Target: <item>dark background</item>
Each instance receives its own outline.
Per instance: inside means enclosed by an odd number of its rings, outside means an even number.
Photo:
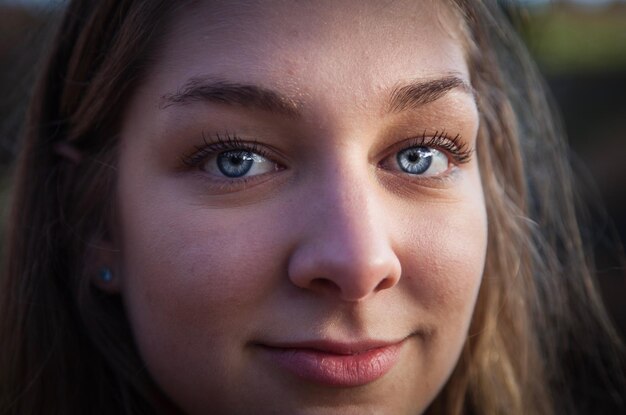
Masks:
[[[562,117],[574,155],[574,163],[580,174],[582,191],[591,205],[591,226],[586,233],[587,240],[594,247],[598,272],[598,281],[610,313],[622,334],[626,337],[626,273],[620,247],[626,239],[626,0],[565,0],[548,2],[544,0],[502,0],[503,5],[537,61],[549,84],[552,94],[561,110]],[[63,1],[28,0],[0,0],[0,214],[6,214],[7,173],[16,150],[16,139],[22,126],[24,110],[43,50],[57,21]]]
[[[594,249],[599,284],[608,309],[622,336],[626,339],[626,272],[623,247],[626,237],[626,1],[596,0],[561,1],[526,1],[526,7],[520,7],[518,2],[506,1],[513,22],[522,36],[548,82],[552,95],[556,102],[573,152],[573,163],[580,178],[580,189],[590,206],[591,224],[585,235]]]

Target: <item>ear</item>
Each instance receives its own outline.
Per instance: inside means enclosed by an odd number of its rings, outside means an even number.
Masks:
[[[86,272],[90,279],[90,282],[98,289],[106,293],[113,294],[119,294],[121,287],[121,276],[119,264],[119,250],[113,246],[111,242],[98,238],[93,238],[86,249],[86,262],[85,266]]]

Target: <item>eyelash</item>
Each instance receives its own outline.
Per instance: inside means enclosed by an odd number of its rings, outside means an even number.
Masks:
[[[216,153],[233,150],[242,150],[257,154],[260,156],[271,159],[270,153],[265,150],[257,141],[243,141],[237,135],[226,132],[223,136],[216,133],[214,139],[209,140],[204,132],[202,134],[203,144],[195,146],[195,150],[190,154],[184,156],[180,159],[184,165],[190,168],[197,168],[210,156]],[[468,144],[462,141],[459,133],[451,138],[445,130],[437,131],[431,136],[427,136],[425,130],[421,136],[414,137],[402,143],[402,147],[399,151],[413,147],[430,147],[442,150],[453,160],[455,164],[464,164],[469,162],[472,158],[473,150],[469,148]]]
[[[213,154],[233,150],[244,150],[258,155],[264,157],[268,157],[269,153],[262,148],[257,141],[243,141],[236,135],[226,132],[223,137],[216,133],[214,140],[208,140],[204,132],[202,133],[203,145],[195,146],[195,150],[190,154],[183,156],[181,160],[183,164],[191,168],[198,168],[206,158]]]
[[[453,137],[450,137],[444,129],[440,132],[437,130],[432,137],[426,135],[426,131],[425,130],[421,136],[413,137],[403,144],[401,150],[413,147],[430,147],[442,150],[453,159],[456,164],[464,164],[471,161],[473,151],[466,142],[462,142],[460,133]]]

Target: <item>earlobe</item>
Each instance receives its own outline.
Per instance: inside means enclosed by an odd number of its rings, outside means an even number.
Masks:
[[[120,284],[119,279],[108,266],[102,266],[92,277],[92,281],[95,286],[102,291],[112,294],[119,293],[120,289]]]
[[[120,274],[116,269],[116,265],[118,261],[118,250],[113,248],[112,243],[101,241],[94,241],[88,246],[86,254],[87,262],[86,267],[87,273],[93,285],[98,289],[106,293],[112,294],[116,294],[120,292],[121,283]]]

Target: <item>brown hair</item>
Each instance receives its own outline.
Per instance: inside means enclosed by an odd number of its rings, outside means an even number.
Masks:
[[[0,349],[0,412],[25,414],[56,413],[153,413],[159,394],[144,369],[133,345],[131,334],[119,298],[102,294],[90,286],[88,257],[92,238],[106,235],[113,204],[116,131],[123,108],[150,59],[149,51],[153,49],[171,1],[98,1],[83,0],[70,2],[48,61],[36,88],[28,113],[27,128],[16,168],[12,212],[9,220],[1,290]],[[61,143],[71,142],[84,159],[81,163],[69,162],[55,151]]]
[[[136,351],[120,299],[100,293],[88,283],[95,270],[89,260],[93,236],[107,237],[114,214],[112,197],[115,184],[116,134],[123,109],[151,60],[175,2],[153,1],[76,0],[69,5],[50,56],[32,100],[22,150],[18,160],[0,291],[0,412],[20,414],[51,413],[152,413],[169,405],[147,374]],[[623,376],[622,347],[597,296],[579,230],[574,191],[565,148],[534,67],[493,1],[450,0],[464,25],[468,65],[479,104],[481,121],[477,149],[488,212],[489,240],[486,269],[466,345],[454,373],[427,413],[517,414],[586,413],[602,410],[617,412],[626,393]],[[62,143],[69,143],[81,153],[82,163],[73,163],[58,154],[63,151]]]
[[[431,408],[432,413],[457,414],[467,412],[479,413],[536,414],[563,413],[573,414],[618,413],[625,405],[623,346],[605,311],[593,282],[591,251],[582,242],[579,220],[583,213],[576,191],[561,128],[536,68],[499,7],[491,2],[474,0],[451,0],[465,25],[471,81],[477,93],[481,122],[477,147],[488,214],[489,232],[486,268],[465,349],[454,374]]]

